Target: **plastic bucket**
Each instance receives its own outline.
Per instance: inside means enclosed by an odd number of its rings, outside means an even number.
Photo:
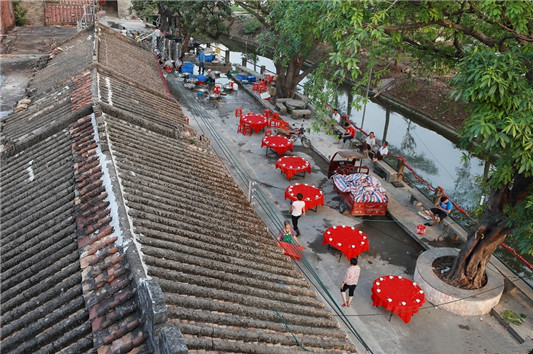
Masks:
[[[420,235],[424,235],[426,230],[426,226],[421,224],[418,224],[416,228],[416,233]]]
[[[181,70],[181,72],[184,73],[193,73],[194,68],[194,64],[191,62],[186,62],[182,65]]]

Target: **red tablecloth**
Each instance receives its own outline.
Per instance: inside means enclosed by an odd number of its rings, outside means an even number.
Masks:
[[[268,124],[267,118],[263,115],[261,114],[249,113],[247,114],[242,116],[240,120],[242,122],[247,124],[252,127],[252,128],[255,132],[259,132],[261,129],[265,128]]]
[[[288,187],[285,192],[285,199],[289,199],[293,201],[297,200],[297,194],[302,192],[303,196],[303,201],[305,201],[305,206],[306,210],[311,209],[318,205],[324,205],[324,196],[322,191],[318,188],[311,185],[305,184],[295,184]]]
[[[283,249],[284,250],[284,254],[289,256],[294,259],[298,261],[302,258],[303,258],[302,252],[305,248],[305,247],[298,245],[281,241],[279,241],[279,247]]]
[[[341,225],[343,226],[333,226],[329,228],[324,232],[323,245],[327,243],[338,249],[349,259],[356,257],[362,252],[369,250],[369,244],[365,233],[353,227]]]
[[[280,169],[281,171],[285,173],[286,177],[290,180],[292,176],[300,172],[306,172],[311,173],[311,166],[309,162],[305,158],[296,156],[282,156],[276,161],[275,167]]]
[[[275,151],[278,155],[282,155],[284,153],[289,150],[293,151],[293,142],[289,139],[283,136],[279,136],[265,136],[262,140],[261,147],[266,146],[271,149]]]
[[[412,315],[418,311],[425,301],[425,297],[422,289],[414,282],[401,276],[394,276],[388,275],[377,278],[374,282],[372,289],[372,296],[373,306],[382,306],[386,309],[398,314],[401,319],[407,324],[410,320]]]

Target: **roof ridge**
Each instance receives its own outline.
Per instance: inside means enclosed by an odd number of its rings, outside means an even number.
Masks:
[[[111,224],[110,208],[101,197],[113,192],[106,191],[101,175],[100,159],[97,155],[96,149],[86,150],[83,143],[95,144],[93,124],[85,124],[92,121],[91,116],[85,116],[69,126],[72,137],[72,151],[77,162],[74,168],[74,173],[77,183],[75,190],[76,196],[75,200],[76,220],[82,279],[83,298],[89,311],[89,318],[92,328],[94,348],[100,351],[128,351],[134,346],[143,345],[150,337],[144,328],[144,321],[141,316],[136,297],[136,291],[131,283],[126,257],[116,256],[121,253],[116,232]],[[86,169],[83,161],[95,161],[99,164],[94,168]],[[95,206],[98,211],[91,216],[83,212],[89,209],[94,210]]]

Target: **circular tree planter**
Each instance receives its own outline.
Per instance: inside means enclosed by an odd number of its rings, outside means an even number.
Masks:
[[[414,276],[414,280],[424,291],[426,300],[439,308],[446,310],[455,314],[470,316],[488,314],[492,308],[498,304],[502,295],[504,288],[504,278],[489,265],[487,265],[487,283],[484,287],[474,290],[470,290],[454,287],[442,281],[434,272],[432,267],[435,260],[442,257],[449,256],[457,257],[458,251],[452,248],[434,248],[421,254],[417,260]]]

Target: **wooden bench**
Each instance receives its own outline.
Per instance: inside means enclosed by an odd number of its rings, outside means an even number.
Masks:
[[[333,129],[336,135],[344,133],[345,130],[346,129],[337,124],[333,126]]]
[[[275,108],[277,112],[278,111],[283,114],[287,113],[287,109],[284,103],[280,102],[276,102]]]
[[[395,170],[383,160],[379,160],[375,162],[374,163],[374,173],[390,183],[395,182],[398,180],[398,172]]]
[[[291,115],[293,119],[296,119],[301,118],[305,119],[310,117],[312,113],[311,110],[305,109],[293,109]]]
[[[457,240],[459,238],[464,241],[466,241],[465,234],[465,230],[458,224],[454,220],[449,217],[443,219],[439,224],[442,228],[442,232],[439,232],[438,239],[444,239],[448,238],[453,240]],[[410,203],[416,207],[418,211],[427,210],[435,207],[435,204],[432,204],[428,197],[424,195],[419,191],[414,189],[409,189],[410,197]]]

